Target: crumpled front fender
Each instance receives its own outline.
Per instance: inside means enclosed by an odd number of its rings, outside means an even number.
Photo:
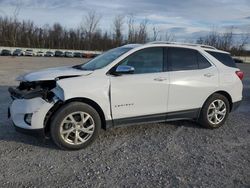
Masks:
[[[55,95],[57,98],[64,102],[68,100],[77,98],[88,99],[95,102],[95,103],[99,105],[103,112],[106,120],[111,120],[110,99],[110,86],[109,79],[98,78],[98,76],[96,77],[87,77],[83,79],[82,77],[77,77],[60,80],[58,80],[55,88],[51,90]]]

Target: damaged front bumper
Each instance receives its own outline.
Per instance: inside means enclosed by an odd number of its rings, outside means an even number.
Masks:
[[[34,133],[38,132],[39,133],[43,132],[44,127],[44,123],[46,116],[51,108],[53,107],[57,100],[51,99],[46,96],[48,93],[42,90],[23,91],[18,89],[13,88],[9,88],[9,91],[13,100],[10,106],[9,107],[8,114],[17,130],[23,132],[27,133],[30,132]]]

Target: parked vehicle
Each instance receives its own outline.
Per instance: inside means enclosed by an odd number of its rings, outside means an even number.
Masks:
[[[47,51],[44,56],[47,57],[53,57],[54,55],[54,53],[50,51]]]
[[[11,56],[11,51],[6,49],[3,49],[1,53],[2,56]]]
[[[83,56],[85,58],[93,58],[95,56],[91,53],[84,53]]]
[[[23,50],[19,49],[16,49],[13,53],[12,55],[15,56],[23,56],[24,54]]]
[[[233,57],[234,62],[237,63],[244,63],[244,61],[239,58]]]
[[[31,49],[27,49],[24,53],[25,56],[33,56],[34,54],[33,50]]]
[[[94,53],[93,55],[92,53],[92,58],[94,58],[98,56],[99,55],[101,54]]]
[[[64,53],[61,51],[55,51],[55,57],[64,57]]]
[[[82,58],[83,56],[83,54],[79,52],[74,52],[73,56],[75,57]]]
[[[94,53],[84,53],[83,56],[85,58],[94,58],[98,56],[100,54]]]
[[[42,51],[38,51],[37,54],[37,56],[44,56],[44,52]]]
[[[73,57],[73,53],[68,51],[65,52],[65,57]]]
[[[8,88],[13,101],[9,109],[9,114],[17,130],[41,132],[51,136],[54,142],[63,149],[80,149],[86,147],[97,137],[99,130],[122,125],[177,120],[192,120],[207,128],[213,129],[222,126],[227,119],[228,115],[238,107],[242,99],[243,84],[242,86],[243,72],[239,70],[228,52],[218,50],[210,46],[191,44],[183,44],[163,42],[156,42],[143,45],[132,44],[113,49],[91,60],[87,63],[70,67],[52,68],[24,75],[17,78],[20,84],[17,88]]]

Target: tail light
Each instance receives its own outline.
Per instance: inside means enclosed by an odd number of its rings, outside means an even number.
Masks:
[[[242,80],[244,76],[244,73],[241,71],[237,71],[235,72],[237,76],[238,76],[240,80]]]

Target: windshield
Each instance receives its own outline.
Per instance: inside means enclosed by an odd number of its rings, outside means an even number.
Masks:
[[[85,70],[93,70],[100,69],[106,66],[119,57],[123,54],[127,52],[132,48],[119,47],[119,48],[112,49],[102,54],[91,60],[85,64],[79,66],[81,67],[78,68]]]

